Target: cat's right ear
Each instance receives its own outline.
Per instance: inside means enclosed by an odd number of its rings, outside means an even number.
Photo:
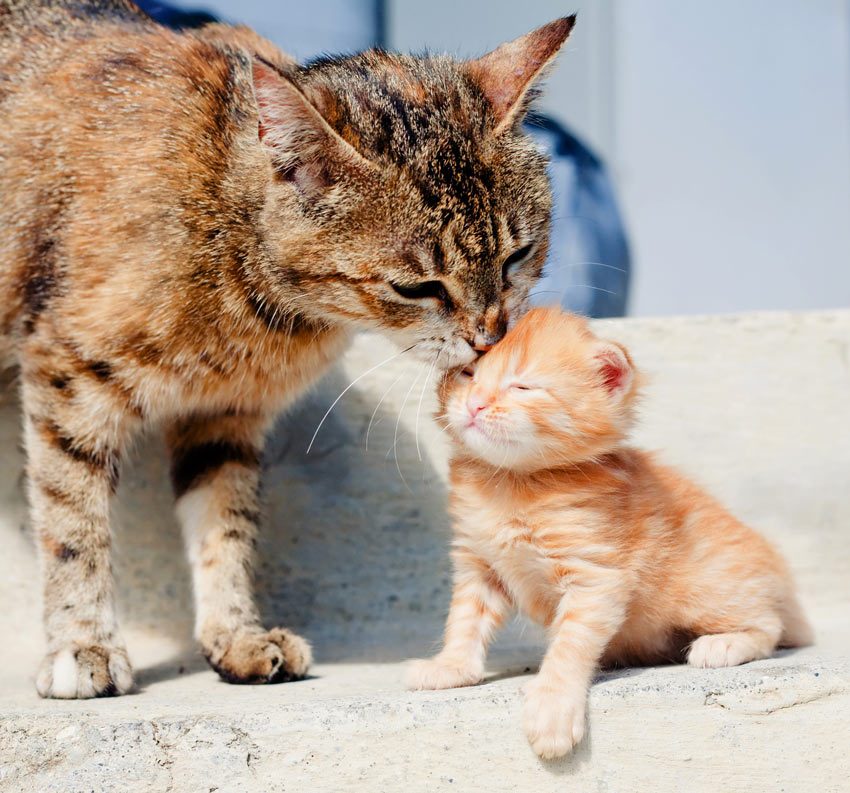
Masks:
[[[259,118],[258,134],[261,144],[267,149],[278,175],[290,182],[301,192],[311,196],[321,192],[331,184],[333,180],[328,164],[333,163],[345,167],[372,168],[371,164],[330,126],[319,108],[290,80],[271,64],[257,57],[253,61],[253,83]]]
[[[503,44],[488,54],[465,64],[467,72],[482,90],[490,105],[495,121],[494,134],[514,127],[523,118],[534,96],[533,87],[543,76],[572,31],[577,17],[573,15],[553,21],[515,40]]]

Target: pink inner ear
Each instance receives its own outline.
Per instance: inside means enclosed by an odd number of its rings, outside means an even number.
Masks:
[[[600,362],[599,371],[602,377],[604,385],[610,393],[621,388],[626,384],[628,376],[628,368],[626,362],[621,359],[617,354],[611,351],[606,351],[598,355],[597,358]]]

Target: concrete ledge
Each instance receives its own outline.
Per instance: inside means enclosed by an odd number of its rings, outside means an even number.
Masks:
[[[527,747],[519,725],[519,686],[540,657],[540,634],[519,622],[511,626],[491,657],[489,682],[471,689],[413,694],[401,689],[402,659],[430,652],[439,636],[449,593],[444,509],[446,449],[430,421],[431,395],[426,391],[417,423],[423,372],[417,362],[403,358],[352,388],[326,423],[311,454],[304,455],[308,440],[327,406],[351,379],[390,353],[381,339],[360,338],[342,364],[300,410],[283,421],[269,450],[267,484],[269,511],[260,572],[261,601],[268,620],[297,627],[314,642],[319,663],[308,681],[267,688],[226,686],[202,666],[190,639],[191,599],[158,439],[142,444],[123,482],[115,512],[118,580],[126,635],[141,680],[139,693],[117,700],[50,702],[38,700],[31,683],[41,648],[37,571],[20,486],[19,421],[11,382],[0,388],[0,629],[6,641],[0,675],[0,790],[243,791],[359,790],[710,791],[845,791],[850,773],[850,587],[850,441],[850,312],[601,322],[601,331],[630,345],[638,364],[650,374],[639,440],[690,472],[781,546],[791,563],[819,637],[818,645],[729,671],[665,667],[605,673],[592,689],[590,738],[574,756],[555,764],[541,764]],[[368,451],[363,439],[374,408],[387,389],[369,436]]]

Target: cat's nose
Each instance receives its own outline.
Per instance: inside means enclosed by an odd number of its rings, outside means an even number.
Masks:
[[[480,329],[475,335],[473,341],[473,349],[478,352],[479,356],[488,351],[499,341],[503,333],[495,332],[490,332]]]
[[[490,400],[478,392],[472,390],[467,398],[467,409],[471,417],[474,418],[483,410],[488,406]]]

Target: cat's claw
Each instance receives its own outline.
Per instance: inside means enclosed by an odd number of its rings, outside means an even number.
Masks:
[[[123,647],[113,647],[102,645],[66,647],[48,654],[43,661],[36,679],[36,687],[39,695],[45,698],[72,699],[82,699],[122,695],[133,689],[133,674],[126,651]]]
[[[213,649],[205,649],[205,655],[210,665],[227,683],[241,684],[279,683],[304,678],[312,661],[312,651],[308,642],[285,628],[276,628],[269,630],[243,630],[216,641]]]
[[[532,682],[524,688],[525,699],[523,709],[523,726],[531,747],[538,756],[546,760],[554,759],[566,755],[583,739],[585,732],[586,711],[585,696],[565,692]]]
[[[481,673],[466,667],[452,665],[441,660],[436,658],[415,660],[411,662],[405,676],[405,683],[407,688],[413,690],[436,690],[469,686],[477,684],[481,679]]]

